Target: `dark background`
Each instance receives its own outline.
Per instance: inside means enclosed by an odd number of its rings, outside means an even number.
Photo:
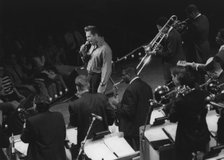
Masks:
[[[188,4],[193,3],[197,5],[200,11],[208,17],[210,22],[210,42],[213,47],[217,47],[215,43],[215,35],[218,29],[224,27],[223,13],[224,9],[222,0],[175,0],[1,0],[1,33],[6,32],[21,36],[28,36],[31,42],[42,38],[41,36],[49,34],[62,34],[64,30],[73,29],[78,29],[84,36],[83,27],[90,24],[93,24],[101,27],[105,34],[106,39],[113,49],[114,57],[120,57],[126,54],[140,45],[150,42],[157,32],[155,24],[156,20],[161,16],[169,17],[174,14],[177,15],[180,20],[184,20],[186,17],[184,11],[185,8]]]

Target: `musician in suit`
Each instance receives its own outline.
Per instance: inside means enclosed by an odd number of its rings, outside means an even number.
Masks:
[[[178,122],[176,133],[175,143],[176,159],[179,160],[192,160],[192,153],[198,156],[202,157],[207,152],[209,140],[210,140],[210,135],[206,121],[207,108],[206,107],[206,102],[205,100],[207,96],[206,92],[197,87],[194,76],[191,71],[191,68],[180,67],[176,67],[172,69],[172,75],[175,85],[180,86],[185,85],[189,87],[194,90],[184,90],[177,92],[177,99],[174,101],[170,110],[169,118],[171,122]]]
[[[163,68],[163,72],[165,83],[167,84],[172,81],[172,79],[170,69],[175,66],[178,61],[179,60],[183,60],[185,56],[184,55],[183,49],[182,46],[182,41],[180,33],[174,28],[172,28],[169,33],[167,37],[166,36],[162,43],[163,47],[162,50],[158,50],[157,53],[159,55],[162,57]],[[166,17],[161,17],[157,20],[156,25],[159,31],[165,25],[168,20]],[[165,28],[165,29],[169,30],[166,28]]]
[[[132,147],[133,149],[138,150],[139,150],[139,127],[145,124],[145,123],[149,109],[149,99],[153,99],[153,95],[151,87],[139,77],[136,73],[136,69],[133,67],[128,67],[122,71],[122,77],[125,82],[129,84],[124,93],[121,102],[117,100],[113,100],[112,102],[116,108],[116,112],[119,123],[119,130],[124,133],[124,137],[127,141]]]
[[[92,116],[91,113],[93,113],[103,118],[102,119],[102,120],[97,119],[93,124],[92,129],[91,129],[89,134],[88,139],[93,137],[94,133],[95,133],[108,130],[108,125],[112,125],[114,121],[115,116],[113,108],[110,105],[106,96],[100,93],[89,93],[89,85],[88,77],[84,75],[78,75],[75,80],[77,91],[77,96],[80,98],[71,102],[69,105],[70,121],[70,125],[76,127],[77,127],[78,133],[77,138],[77,142],[78,148],[79,148],[87,133],[87,131],[90,125]]]
[[[205,14],[201,14],[196,5],[192,4],[191,4],[186,7],[185,11],[188,18],[189,19],[187,25],[186,30],[182,32],[182,37],[184,41],[184,47],[186,56],[186,60],[190,62],[205,63],[206,61],[210,56],[210,46],[208,38],[209,36],[209,21]]]
[[[88,90],[92,93],[104,93],[106,89],[107,85],[107,83],[112,72],[112,51],[110,47],[104,39],[103,35],[99,29],[95,26],[87,26],[83,29],[85,30],[86,38],[87,42],[80,47],[80,52],[82,56],[83,61],[88,64],[87,65],[87,69],[90,85],[90,89]]]
[[[30,160],[66,160],[66,157],[64,145],[66,135],[66,131],[64,119],[62,114],[58,112],[53,112],[49,111],[49,107],[50,107],[48,98],[44,96],[36,96],[35,99],[35,107],[38,112],[38,114],[27,119],[21,136],[21,140],[25,143],[29,143],[27,157]]]

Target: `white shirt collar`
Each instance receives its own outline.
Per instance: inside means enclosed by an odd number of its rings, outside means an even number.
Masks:
[[[221,45],[219,49],[219,51],[224,50],[224,45]]]
[[[202,15],[200,12],[198,15],[193,18],[195,19]]]
[[[136,79],[140,77],[138,76],[134,77],[129,83],[130,84]]]

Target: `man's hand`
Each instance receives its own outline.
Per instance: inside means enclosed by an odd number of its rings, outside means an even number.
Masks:
[[[99,93],[104,93],[106,89],[107,85],[105,84],[100,83],[100,84],[97,91]]]
[[[109,101],[110,105],[114,108],[112,109],[117,109],[117,107],[120,102],[120,101],[118,96],[114,97],[113,97],[109,99]]]

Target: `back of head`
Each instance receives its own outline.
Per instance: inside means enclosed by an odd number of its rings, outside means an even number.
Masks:
[[[171,69],[171,71],[172,75],[177,76],[177,78],[179,82],[180,85],[186,85],[192,88],[195,87],[196,81],[195,74],[192,68],[190,67],[185,67],[177,66]]]
[[[98,34],[97,35],[102,37],[103,35],[101,31],[100,32],[99,28],[93,25],[89,25],[89,26],[84,27],[84,31],[87,32],[91,32],[92,35]]]
[[[78,91],[81,91],[88,90],[90,85],[89,82],[88,77],[85,75],[78,75],[75,80],[76,88],[77,86]]]
[[[122,72],[124,73],[122,74],[126,74],[130,76],[131,77],[133,77],[137,75],[137,72],[135,67],[131,66],[124,68]]]
[[[36,95],[34,99],[34,103],[36,104],[36,110],[39,112],[45,112],[49,110],[50,106],[50,101],[48,97],[44,95],[40,94],[41,95]]]
[[[169,19],[165,17],[161,17],[157,19],[156,24],[157,25],[161,26],[162,27],[165,25],[168,20]]]
[[[191,4],[187,6],[185,10],[185,11],[187,15],[191,15],[193,12],[194,14],[199,12],[199,11],[196,5],[195,4]]]

